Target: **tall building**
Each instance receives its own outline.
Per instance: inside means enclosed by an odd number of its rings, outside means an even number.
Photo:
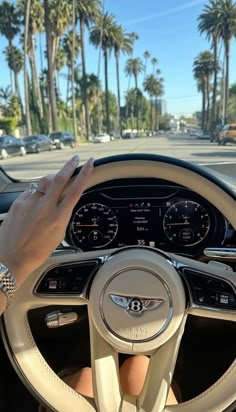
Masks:
[[[158,112],[160,115],[164,115],[167,114],[167,105],[166,101],[162,99],[158,99],[157,102],[157,106]]]

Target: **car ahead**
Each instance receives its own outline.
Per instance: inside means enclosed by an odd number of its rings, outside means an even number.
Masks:
[[[219,134],[218,140],[218,144],[221,145],[226,145],[226,143],[236,143],[236,124],[229,124],[225,125]]]
[[[101,143],[110,142],[111,140],[111,138],[109,134],[105,133],[101,133],[97,134],[94,138],[94,142],[97,143]]]
[[[4,135],[0,137],[0,157],[4,160],[8,158],[10,156],[18,155],[25,156],[26,154],[26,150],[24,142],[22,140],[10,135]]]
[[[23,139],[27,153],[40,153],[41,151],[45,151],[49,150],[50,151],[54,149],[54,145],[49,137],[45,135],[31,135],[33,136],[28,136],[23,138]]]
[[[198,139],[203,139],[210,140],[211,138],[211,132],[207,131],[203,131],[198,134]]]
[[[71,133],[67,131],[63,132],[54,132],[50,133],[48,137],[52,142],[56,149],[64,149],[65,146],[69,146],[72,148],[76,147],[75,146],[75,136]]]

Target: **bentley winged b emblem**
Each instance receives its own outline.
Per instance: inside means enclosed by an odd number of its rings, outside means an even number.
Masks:
[[[114,303],[118,306],[126,309],[129,314],[133,316],[140,316],[143,312],[147,310],[151,310],[159,307],[164,301],[164,299],[156,298],[157,299],[152,299],[136,297],[131,297],[112,294],[110,294],[110,297],[113,302]]]

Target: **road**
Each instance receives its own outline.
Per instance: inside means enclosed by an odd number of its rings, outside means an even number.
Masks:
[[[29,154],[24,157],[13,157],[6,160],[1,160],[1,164],[8,173],[15,178],[22,179],[35,178],[50,173],[56,173],[69,157],[79,151],[82,164],[90,157],[98,158],[125,153],[154,153],[169,156],[204,165],[225,174],[232,176],[236,176],[236,146],[232,145],[223,146],[219,146],[215,143],[211,143],[207,140],[200,140],[185,134],[167,134],[155,137],[141,138],[129,140],[120,140],[102,144],[86,143],[80,144],[76,149],[66,148],[63,150],[56,150],[52,152],[44,152],[37,154]]]

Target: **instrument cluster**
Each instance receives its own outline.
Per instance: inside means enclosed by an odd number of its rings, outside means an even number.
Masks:
[[[134,245],[138,245],[154,247],[167,251],[193,255],[200,252],[206,247],[219,245],[223,243],[226,232],[226,222],[223,216],[211,205],[204,199],[190,190],[179,186],[164,183],[163,181],[153,184],[146,182],[141,184],[139,179],[139,185],[133,178],[132,182],[123,182],[108,184],[94,188],[84,194],[74,210],[67,232],[67,242],[76,246],[85,251],[97,249],[113,248]]]

